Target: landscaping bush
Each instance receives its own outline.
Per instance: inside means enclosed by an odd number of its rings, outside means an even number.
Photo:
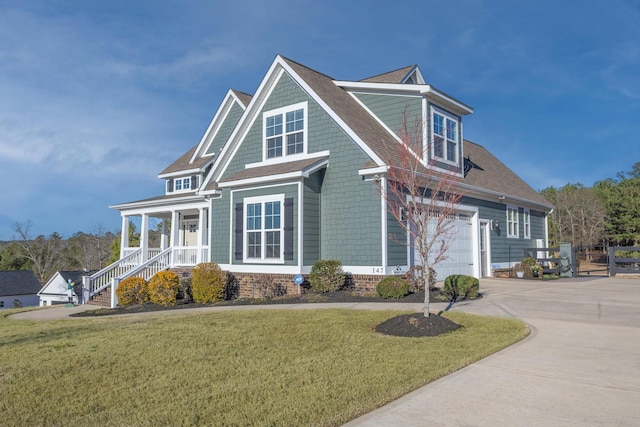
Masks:
[[[254,284],[257,291],[261,298],[274,298],[281,297],[286,295],[287,291],[286,287],[279,283],[274,280],[273,276],[267,274],[263,274],[254,279]]]
[[[342,265],[340,261],[336,260],[318,260],[312,267],[309,277],[309,281],[312,291],[320,293],[340,290],[343,286],[345,282],[345,274],[342,269]]]
[[[475,277],[463,275],[450,275],[445,279],[444,284],[443,291],[449,296],[450,300],[454,301],[460,298],[473,299],[478,297],[479,287],[479,280]]]
[[[179,284],[177,299],[182,300],[183,303],[188,303],[193,302],[192,287],[192,281],[191,277],[184,277],[180,279]]]
[[[177,295],[179,290],[180,282],[179,276],[173,272],[169,271],[160,271],[151,278],[147,286],[149,295],[149,299],[152,303],[164,306],[175,306]]]
[[[386,299],[393,298],[397,299],[405,297],[409,294],[409,283],[404,278],[397,276],[387,276],[380,281],[376,287],[377,293],[382,297]]]
[[[130,277],[120,282],[116,290],[119,305],[123,306],[138,305],[149,301],[149,297],[146,280],[138,277]]]
[[[225,296],[225,290],[227,282],[227,276],[216,263],[200,263],[194,269],[192,275],[192,286],[191,286],[193,298],[196,303],[210,303],[223,300]]]

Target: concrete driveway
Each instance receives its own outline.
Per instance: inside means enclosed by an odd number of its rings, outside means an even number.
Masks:
[[[352,422],[348,426],[640,426],[640,279],[587,278],[583,279],[565,279],[547,282],[519,280],[481,280],[481,290],[485,295],[485,299],[457,305],[453,309],[474,313],[518,318],[530,324],[533,333],[522,342],[428,385]]]

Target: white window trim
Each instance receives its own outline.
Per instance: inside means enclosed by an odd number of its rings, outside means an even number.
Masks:
[[[519,207],[512,205],[507,205],[506,210],[507,237],[508,238],[519,238]],[[510,221],[510,210],[515,210],[515,216],[514,227],[515,233],[510,233],[510,229],[509,225]]]
[[[531,239],[531,218],[530,211],[528,208],[524,208],[523,211],[523,227],[524,239]]]
[[[429,147],[431,158],[432,159],[442,163],[456,166],[460,166],[461,129],[462,131],[461,120],[457,117],[441,109],[431,105],[430,118],[430,125],[429,129],[430,135]],[[445,118],[444,129],[445,135],[443,149],[444,157],[435,156],[435,145],[434,141],[435,137],[434,126],[435,121],[434,116],[437,114]],[[456,161],[451,161],[447,159],[447,149],[446,126],[446,120],[448,119],[456,123],[456,135],[457,139],[456,144]]]
[[[276,109],[263,112],[262,117],[262,131],[263,157],[263,162],[267,162],[276,159],[287,158],[292,159],[298,156],[304,156],[307,154],[308,146],[308,100],[300,103],[290,105]],[[303,152],[289,155],[287,153],[286,128],[286,113],[297,110],[303,109]],[[283,118],[282,123],[283,128],[282,139],[282,156],[268,158],[268,150],[266,130],[266,123],[268,117],[276,116],[281,114]]]
[[[191,188],[191,184],[192,176],[188,176],[190,177],[185,177],[173,178],[173,180],[172,191],[168,191],[166,192],[170,194],[181,193],[192,192],[196,190],[196,188]],[[184,185],[185,181],[187,184],[188,182],[189,188],[184,189]],[[178,181],[180,181],[180,185],[181,187],[180,189],[176,189]],[[168,188],[168,184],[169,180],[167,180],[167,186]]]
[[[284,204],[285,194],[274,195],[250,197],[244,198],[243,203],[243,262],[248,263],[283,264],[284,264]],[[280,229],[274,229],[280,231],[280,254],[279,258],[265,258],[266,252],[266,242],[264,224],[264,204],[268,202],[280,202]],[[248,242],[247,213],[247,205],[261,203],[262,204],[261,217],[261,230],[262,235],[261,242],[261,258],[248,258]],[[268,231],[275,231],[273,229]]]

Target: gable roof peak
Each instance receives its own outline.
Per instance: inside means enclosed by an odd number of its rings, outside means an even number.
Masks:
[[[425,84],[424,80],[417,64],[414,64],[397,69],[360,80],[360,82],[377,83],[391,83],[395,84],[400,83],[406,83]],[[414,81],[409,81],[413,77]]]

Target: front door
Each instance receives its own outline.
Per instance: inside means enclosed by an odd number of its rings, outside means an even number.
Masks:
[[[185,220],[182,222],[183,246],[197,246],[198,242],[198,220]]]

